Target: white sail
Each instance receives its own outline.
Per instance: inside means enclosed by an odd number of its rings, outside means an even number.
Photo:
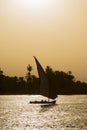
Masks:
[[[44,96],[49,97],[49,86],[47,77],[42,67],[39,62],[36,58],[35,56],[34,58],[36,63],[39,76],[40,80],[40,94]]]

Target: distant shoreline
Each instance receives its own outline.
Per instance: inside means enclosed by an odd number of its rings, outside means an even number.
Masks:
[[[61,95],[68,95],[66,96],[70,95],[68,96],[73,95],[87,95],[86,93],[81,93],[77,94],[79,93],[76,93],[72,94],[58,94],[58,96]],[[32,95],[41,95],[39,94],[0,94],[1,95],[29,95],[27,96]]]

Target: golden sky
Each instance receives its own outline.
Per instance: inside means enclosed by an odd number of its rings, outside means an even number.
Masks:
[[[33,66],[33,73],[36,74],[36,68],[33,56],[36,56],[39,61],[40,61],[44,68],[48,65],[52,67],[55,70],[63,71],[67,72],[67,71],[71,70],[74,75],[75,75],[76,79],[87,82],[87,0],[0,0],[0,66],[6,75],[12,76],[16,75],[17,76],[25,76],[27,71],[26,70],[27,65],[30,64]]]

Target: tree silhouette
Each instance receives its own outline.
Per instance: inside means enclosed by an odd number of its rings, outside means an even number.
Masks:
[[[0,67],[0,75],[3,75],[3,72]]]
[[[31,65],[29,64],[28,63],[27,70],[28,71],[25,77],[27,81],[27,83],[26,83],[28,91],[30,90],[31,91],[33,89],[32,84],[33,86],[33,81],[31,73],[32,69],[33,69]]]
[[[0,92],[1,94],[4,89],[3,88],[4,77],[3,72],[0,67]]]
[[[29,64],[27,67],[28,74],[27,72],[26,78],[28,82],[31,81],[32,78],[31,73],[32,69],[33,69],[31,65]]]
[[[51,97],[51,93],[55,97],[56,92],[58,94],[87,94],[87,83],[79,81],[76,81],[74,76],[71,71],[66,72],[68,73],[61,71],[57,71],[59,70],[54,71],[50,66],[47,66],[45,70],[47,78],[48,78],[49,83],[50,87],[49,92],[50,90],[50,95]],[[39,93],[40,91],[39,82],[39,78],[34,75],[31,75],[32,67],[30,64],[27,67],[27,71],[28,71],[26,75],[26,79],[25,81],[24,77],[11,76],[8,76],[4,75],[3,70],[2,71],[0,67],[0,94],[41,94]]]
[[[48,67],[47,65],[45,70],[47,74],[53,73],[53,69],[49,66]]]

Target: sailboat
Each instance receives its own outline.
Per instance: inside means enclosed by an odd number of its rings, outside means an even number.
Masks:
[[[55,94],[51,95],[53,94],[50,95],[50,88],[49,84],[48,79],[44,70],[39,62],[35,56],[34,57],[36,64],[39,77],[40,81],[40,95],[45,96],[43,97],[47,97],[48,100],[46,101],[47,100],[43,101],[44,100],[38,101],[30,101],[30,103],[38,103],[36,104],[40,103],[43,104],[44,103],[51,104],[55,104],[56,102],[55,98],[57,97],[57,94],[53,95]]]

